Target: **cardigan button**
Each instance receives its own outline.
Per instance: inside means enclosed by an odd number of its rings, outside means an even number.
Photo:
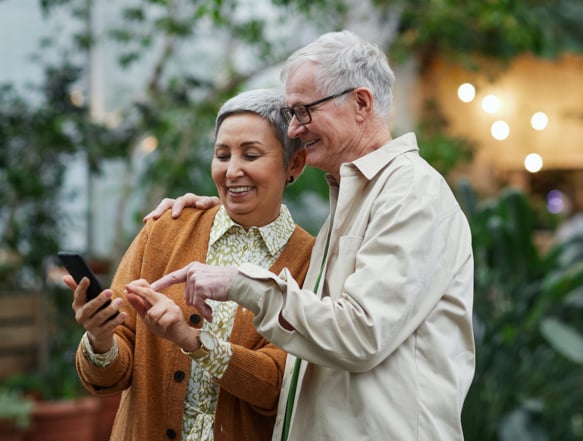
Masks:
[[[197,314],[191,314],[189,318],[189,322],[194,325],[195,325],[199,324],[201,320],[201,316]]]
[[[176,431],[170,428],[168,430],[167,428],[166,434],[169,439],[176,439],[177,435]]]
[[[173,376],[175,381],[177,382],[181,382],[183,381],[185,377],[185,373],[182,371],[179,370],[175,371]]]

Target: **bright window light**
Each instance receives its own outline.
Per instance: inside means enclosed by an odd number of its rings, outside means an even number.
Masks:
[[[485,96],[482,101],[482,107],[484,111],[490,114],[496,113],[499,110],[500,106],[500,102],[498,98],[494,95],[490,94],[490,95]]]
[[[476,93],[475,87],[472,84],[468,83],[464,83],[459,86],[457,93],[459,99],[463,102],[468,103],[474,100]]]
[[[548,116],[543,112],[537,112],[532,116],[531,120],[531,124],[534,129],[538,131],[542,131],[543,130],[547,127],[548,123]]]
[[[501,141],[507,139],[509,135],[510,131],[510,127],[506,122],[502,120],[498,120],[493,123],[491,127],[491,134],[494,139]]]
[[[541,170],[543,166],[543,162],[542,158],[539,154],[533,153],[526,155],[524,162],[525,169],[531,173],[535,173]]]

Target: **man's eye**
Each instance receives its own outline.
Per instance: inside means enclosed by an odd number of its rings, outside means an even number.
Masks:
[[[303,106],[300,106],[296,108],[296,112],[295,112],[298,117],[303,120],[307,118],[308,116],[308,112],[307,108]]]

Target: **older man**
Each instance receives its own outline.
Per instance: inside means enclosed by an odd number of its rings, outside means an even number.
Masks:
[[[185,280],[187,301],[205,311],[207,320],[212,320],[212,311],[206,300],[233,300],[255,313],[254,324],[260,334],[289,352],[274,438],[297,441],[338,440],[453,441],[464,439],[460,419],[463,403],[474,373],[474,345],[472,328],[473,262],[470,231],[465,217],[444,179],[420,157],[414,133],[392,139],[389,124],[394,76],[385,55],[377,48],[347,31],[325,34],[290,56],[283,68],[287,106],[281,115],[289,123],[288,136],[300,139],[308,148],[307,164],[325,170],[330,188],[330,215],[317,238],[303,290],[285,270],[278,275],[248,263],[235,268],[218,268],[194,263],[153,283],[152,288],[158,290]]]

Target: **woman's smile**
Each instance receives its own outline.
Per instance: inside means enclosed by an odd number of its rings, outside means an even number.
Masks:
[[[228,189],[229,193],[240,194],[246,193],[254,189],[256,187],[252,186],[234,186],[232,187],[228,187]]]

